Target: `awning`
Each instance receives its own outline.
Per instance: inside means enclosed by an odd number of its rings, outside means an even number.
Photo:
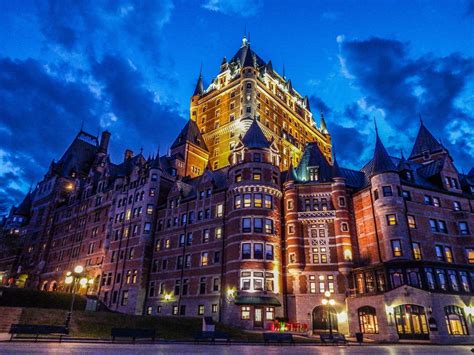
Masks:
[[[237,296],[235,300],[235,304],[238,305],[264,305],[277,306],[281,306],[281,304],[278,300],[277,298],[268,296]]]

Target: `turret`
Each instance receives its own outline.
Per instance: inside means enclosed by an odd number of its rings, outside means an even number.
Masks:
[[[109,142],[110,140],[111,134],[108,130],[102,132],[99,148],[98,152],[99,151],[101,153],[107,154]]]

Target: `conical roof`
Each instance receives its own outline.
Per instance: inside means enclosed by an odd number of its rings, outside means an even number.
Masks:
[[[413,148],[411,153],[409,159],[413,159],[413,158],[421,155],[427,151],[431,153],[438,152],[444,150],[443,145],[437,140],[434,137],[429,130],[425,127],[424,123],[420,119],[420,126]]]
[[[373,158],[372,158],[371,162],[368,163],[364,169],[366,173],[369,177],[381,173],[391,171],[396,171],[396,168],[394,164],[382,142],[377,131],[376,133],[376,140]]]
[[[257,120],[253,119],[252,123],[247,131],[241,140],[243,145],[248,148],[270,148],[271,143],[268,141],[260,127]]]
[[[202,77],[202,74],[200,74],[197,82],[196,85],[193,95],[194,96],[198,95],[202,95],[204,93],[204,89]]]

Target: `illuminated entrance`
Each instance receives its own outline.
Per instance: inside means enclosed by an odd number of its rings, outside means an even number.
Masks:
[[[408,304],[398,306],[394,308],[396,325],[398,334],[400,339],[408,339],[429,340],[429,332],[427,320],[424,308],[420,306]]]
[[[313,332],[317,334],[322,333],[329,333],[330,325],[331,324],[332,331],[337,334],[338,330],[337,314],[335,310],[332,306],[325,305],[315,307],[312,313],[313,325]],[[331,317],[331,319],[328,318]]]

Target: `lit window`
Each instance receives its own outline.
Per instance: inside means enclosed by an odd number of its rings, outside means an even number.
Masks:
[[[205,307],[204,305],[198,305],[198,315],[204,315]]]
[[[474,264],[474,248],[467,248],[466,250],[466,254],[467,260],[469,264]]]
[[[251,207],[251,194],[244,194],[244,207]]]
[[[408,224],[409,228],[414,229],[416,228],[416,223],[415,219],[413,215],[409,215],[407,216]]]
[[[455,211],[459,211],[461,210],[461,206],[460,202],[456,201],[453,201],[453,210]]]
[[[443,248],[441,245],[435,245],[435,249],[436,259],[439,261],[444,261],[444,257]]]
[[[367,334],[375,334],[379,333],[376,312],[375,308],[369,306],[365,306],[358,309],[359,323],[361,332]]]
[[[413,255],[415,260],[420,260],[422,259],[421,252],[421,248],[420,243],[416,242],[413,242],[412,245]]]
[[[255,207],[259,208],[262,207],[262,194],[258,193],[254,194],[254,207]]]
[[[390,225],[396,225],[397,223],[396,215],[394,214],[388,214],[387,216],[386,214],[387,224]]]
[[[274,231],[273,226],[273,220],[269,219],[265,219],[265,233],[268,234],[273,234]]]
[[[273,307],[265,307],[265,316],[266,320],[274,320],[275,316],[275,308]]]
[[[265,208],[267,208],[271,209],[272,207],[272,196],[268,194],[266,194],[265,197]]]
[[[241,309],[241,319],[244,320],[249,320],[250,318],[250,306],[242,306]]]
[[[309,181],[318,181],[319,179],[319,168],[309,168],[308,171],[308,175]]]
[[[402,256],[401,240],[392,240],[391,243],[393,255],[394,257],[398,257]]]
[[[446,262],[451,263],[453,262],[453,256],[451,247],[445,246],[444,248],[445,258]]]
[[[261,179],[261,173],[257,172],[254,172],[252,178],[255,181],[260,181]]]
[[[440,199],[437,197],[432,197],[432,202],[433,206],[440,207]]]
[[[207,266],[208,264],[208,252],[202,252],[201,257],[201,266]]]
[[[223,215],[223,204],[221,203],[216,206],[216,217],[222,217]]]
[[[220,227],[216,227],[215,230],[215,239],[220,239],[222,236],[222,228]]]

